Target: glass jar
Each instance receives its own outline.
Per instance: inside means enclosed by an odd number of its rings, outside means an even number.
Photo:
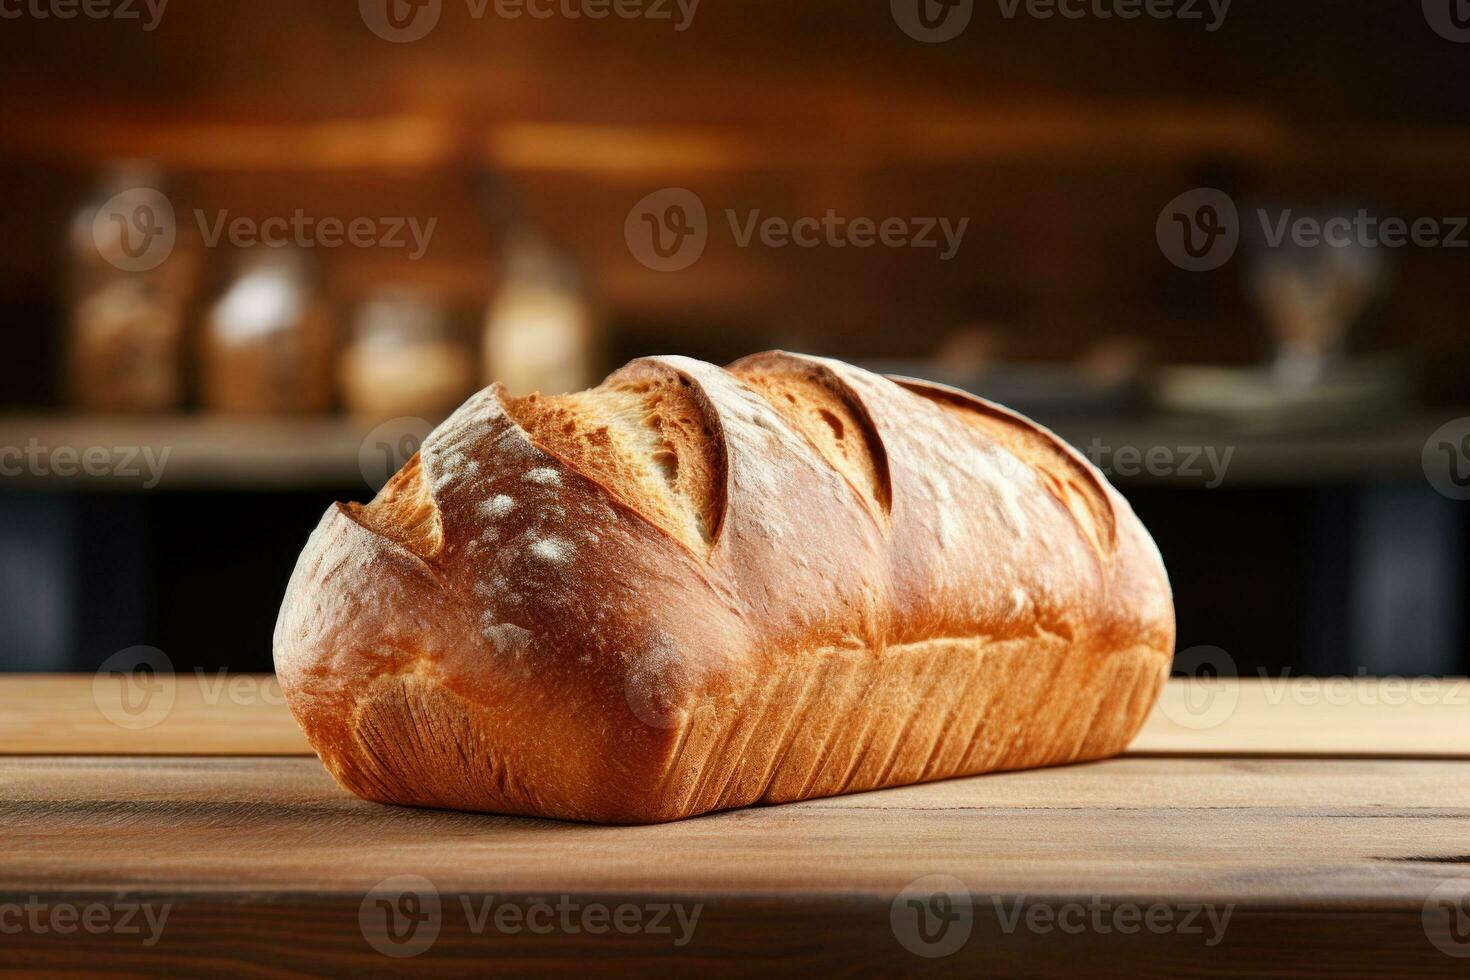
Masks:
[[[145,162],[114,165],[99,185],[96,196],[74,214],[69,237],[71,290],[66,357],[66,384],[72,403],[92,411],[112,413],[151,413],[179,408],[183,395],[183,351],[186,311],[198,264],[196,253],[178,240],[171,203],[159,188],[162,182],[158,170]]]
[[[200,346],[202,399],[208,410],[233,414],[284,414],[325,413],[335,401],[334,367],[335,331],[328,305],[303,254],[292,248],[259,247],[243,256],[235,278],[214,305],[206,320]]]
[[[483,349],[486,380],[503,382],[513,395],[523,396],[537,391],[550,396],[581,390],[596,382],[599,363],[597,318],[574,264],[533,234],[521,234],[511,240],[505,256],[505,276],[487,314]]]
[[[351,343],[344,351],[338,372],[346,406],[352,414],[366,420],[376,421],[409,416],[438,421],[448,416],[473,390],[475,383],[475,360],[469,349],[454,336],[451,320],[442,299],[428,289],[406,286],[390,286],[373,293],[356,312]]]

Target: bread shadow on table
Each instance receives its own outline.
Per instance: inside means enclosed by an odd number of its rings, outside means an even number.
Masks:
[[[421,819],[471,827],[544,831],[548,833],[618,830],[626,832],[641,830],[652,832],[659,828],[700,827],[715,823],[730,824],[754,822],[766,830],[784,817],[795,820],[805,813],[838,810],[853,813],[878,810],[892,813],[908,810],[931,812],[949,810],[1006,809],[1006,802],[987,802],[984,794],[975,791],[985,783],[1043,778],[1041,774],[1061,772],[1081,775],[1117,764],[1119,757],[1021,769],[997,771],[783,802],[759,802],[699,814],[677,820],[647,823],[617,823],[582,821],[535,816],[478,812],[362,800],[343,791],[344,798],[359,807],[374,810],[388,811],[407,821]],[[1037,796],[1038,806],[1051,797],[1047,793]]]
[[[658,834],[660,828],[707,828],[718,822],[724,830],[750,823],[764,830],[811,813],[920,810],[929,812],[1015,806],[1016,780],[1031,780],[1046,772],[1084,775],[1118,761],[1100,760],[1036,769],[995,772],[781,803],[758,803],[661,823],[633,824],[594,823],[534,816],[468,811],[378,802],[362,799],[334,783],[314,757],[257,757],[226,766],[235,777],[227,789],[218,782],[220,761],[178,757],[154,760],[122,793],[96,777],[95,769],[117,766],[116,760],[93,759],[72,774],[78,780],[69,791],[38,799],[19,784],[0,798],[0,821],[11,825],[41,822],[51,827],[70,824],[91,830],[145,825],[157,832],[178,828],[207,831],[270,826],[310,835],[315,829],[339,837],[344,830],[379,834],[401,828],[416,834],[600,835],[609,830]],[[1009,784],[1003,800],[980,790],[982,783]],[[1038,804],[1052,794],[1038,794]]]

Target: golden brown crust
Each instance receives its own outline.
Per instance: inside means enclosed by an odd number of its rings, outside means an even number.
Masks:
[[[475,396],[425,442],[422,452],[369,507],[333,507],[303,552],[276,626],[276,664],[291,706],[331,773],[370,800],[614,822],[653,822],[758,802],[778,802],[980,772],[1098,758],[1121,751],[1142,723],[1167,672],[1173,645],[1173,607],[1158,551],[1127,505],[1082,458],[1023,417],[951,389],[883,378],[839,362],[772,352],[723,369],[676,356],[635,362],[589,393],[512,400],[496,386]]]
[[[723,506],[723,456],[717,421],[710,417],[688,380],[675,372],[635,363],[595,390],[548,398],[538,394],[505,400],[506,413],[538,447],[590,479],[694,551],[706,554],[716,535]]]
[[[1100,554],[1111,555],[1117,544],[1114,508],[1109,499],[1109,487],[1098,472],[1078,453],[1047,430],[1021,415],[963,391],[935,383],[896,377],[891,379],[907,389],[949,408],[967,424],[981,431],[986,438],[1002,446],[1019,460],[1031,467],[1049,493],[1070,510]]]
[[[776,351],[743,359],[730,366],[730,371],[767,399],[776,412],[807,439],[829,464],[843,474],[873,512],[887,516],[891,505],[891,489],[884,446],[858,395],[833,370],[817,361],[791,358]]]
[[[369,505],[350,503],[344,505],[348,513],[360,524],[400,544],[421,558],[433,558],[443,546],[443,531],[438,512],[422,475],[420,455],[416,453],[400,471],[393,476]]]

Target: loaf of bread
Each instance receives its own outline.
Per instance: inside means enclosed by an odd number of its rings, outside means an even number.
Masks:
[[[445,422],[370,504],[334,504],[309,540],[290,583],[274,636],[275,665],[291,708],[331,774],[352,793],[386,803],[620,823],[662,822],[720,809],[790,801],[979,773],[1098,759],[1121,752],[1145,720],[1170,668],[1174,634],[1172,598],[1158,550],[1129,507],[1092,465],[1043,428],[1012,412],[949,387],[873,374],[836,361],[776,352],[752,356],[725,369],[679,356],[636,360],[589,392],[512,398],[498,384],[478,393]]]

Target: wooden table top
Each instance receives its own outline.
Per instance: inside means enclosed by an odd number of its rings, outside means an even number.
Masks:
[[[1039,976],[1080,969],[1147,976],[1470,975],[1470,681],[1172,681],[1147,728],[1124,757],[1101,763],[994,775],[713,815],[664,826],[624,828],[377,806],[339,790],[301,739],[272,677],[179,675],[128,701],[117,677],[0,677],[0,825],[8,842],[0,867],[0,971],[242,972],[254,975],[485,971],[722,974],[739,972]]]

